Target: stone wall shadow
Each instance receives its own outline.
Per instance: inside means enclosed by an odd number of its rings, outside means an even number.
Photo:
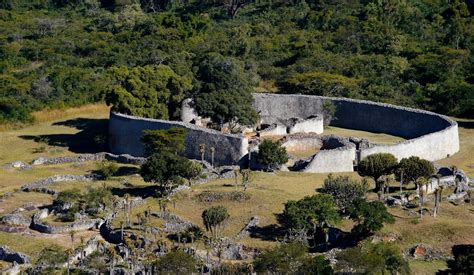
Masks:
[[[474,121],[457,121],[459,127],[469,129],[474,129]]]
[[[66,147],[71,151],[75,153],[94,153],[106,151],[108,150],[107,142],[108,128],[108,119],[75,118],[77,119],[74,119],[57,122],[52,125],[57,126],[65,126],[79,130],[79,132],[74,134],[50,134],[34,136],[30,135],[25,135],[19,137],[26,140],[33,140],[36,142],[45,142],[50,146]]]

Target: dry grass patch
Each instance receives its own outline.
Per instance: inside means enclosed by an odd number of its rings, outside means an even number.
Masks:
[[[386,144],[395,144],[401,142],[405,140],[404,138],[387,134],[381,133],[375,133],[363,131],[348,129],[331,126],[324,129],[323,135],[335,135],[345,137],[357,137],[364,138],[368,139],[371,143]]]

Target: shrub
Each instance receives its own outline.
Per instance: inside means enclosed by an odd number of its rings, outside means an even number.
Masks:
[[[110,179],[112,176],[116,174],[119,169],[119,166],[114,162],[106,161],[102,161],[98,163],[96,173],[97,173],[106,180]]]
[[[195,273],[196,269],[196,263],[195,259],[191,255],[180,250],[178,250],[169,252],[163,256],[160,257],[154,264],[156,269],[159,273],[168,274],[188,274]]]
[[[322,193],[328,194],[334,197],[336,203],[342,213],[346,213],[348,209],[352,204],[354,200],[359,198],[363,198],[368,188],[368,184],[364,179],[362,182],[354,180],[347,176],[339,176],[335,177],[331,174],[325,179],[323,187],[319,191]]]
[[[369,202],[364,199],[356,199],[353,204],[350,210],[350,216],[356,223],[352,231],[356,236],[363,237],[370,235],[374,232],[378,231],[383,228],[383,223],[394,223],[395,221],[394,217],[388,212],[386,207],[383,203],[379,201],[375,201]]]
[[[279,144],[279,142],[275,142],[270,140],[265,140],[259,145],[259,149],[257,157],[257,161],[262,164],[266,166],[269,170],[277,169],[280,165],[285,164],[288,160],[288,155],[286,149]]]

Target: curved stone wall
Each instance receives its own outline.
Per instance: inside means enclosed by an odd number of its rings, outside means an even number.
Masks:
[[[383,152],[391,153],[399,159],[414,155],[433,161],[445,158],[459,151],[459,140],[457,123],[444,116],[431,112],[374,102],[359,100],[302,95],[260,94],[254,94],[254,107],[264,116],[272,116],[278,119],[288,119],[294,117],[306,118],[315,115],[322,114],[322,106],[325,101],[331,101],[336,107],[336,113],[331,125],[338,127],[372,132],[385,133],[403,137],[409,140],[393,145],[374,145],[370,148],[360,149],[360,159],[372,153]]]
[[[191,159],[201,159],[201,155],[199,148],[200,143],[206,145],[205,161],[211,161],[210,147],[215,147],[214,160],[215,165],[233,165],[237,164],[243,156],[247,154],[248,146],[248,140],[243,136],[222,133],[217,131],[199,127],[190,123],[152,119],[131,116],[111,112],[109,122],[109,142],[110,150],[115,154],[129,154],[135,156],[144,156],[144,148],[141,139],[143,130],[147,130],[168,129],[172,127],[183,127],[188,130],[185,141],[186,147],[184,155]]]

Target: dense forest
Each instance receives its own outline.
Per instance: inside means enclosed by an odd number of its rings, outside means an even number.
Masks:
[[[251,122],[255,119],[244,115],[245,107],[234,110],[219,109],[219,104],[243,106],[249,102],[237,96],[253,91],[312,94],[366,99],[422,108],[460,117],[474,117],[474,0],[316,0],[284,1],[218,0],[212,1],[152,0],[0,0],[0,122],[31,122],[31,111],[47,108],[60,108],[107,100],[120,109],[148,117],[173,118],[183,98],[196,97],[201,112],[221,120],[240,112],[243,121]]]

